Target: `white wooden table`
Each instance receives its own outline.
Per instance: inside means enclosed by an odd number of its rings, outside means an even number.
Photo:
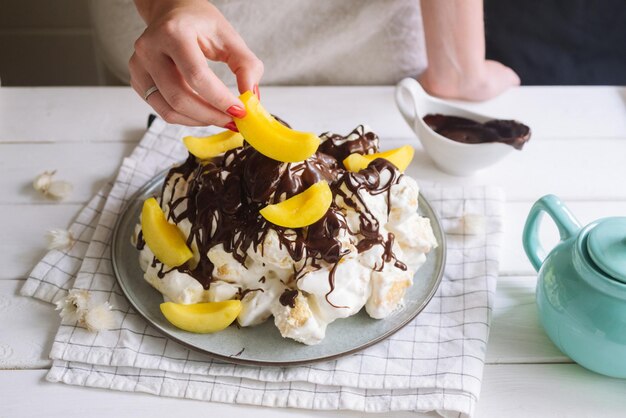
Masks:
[[[548,339],[539,325],[534,300],[536,276],[522,250],[521,231],[529,206],[546,192],[560,195],[584,224],[601,216],[626,215],[626,88],[602,87],[527,87],[515,89],[488,103],[467,106],[496,116],[520,119],[531,126],[534,136],[523,152],[516,152],[498,165],[472,178],[455,178],[435,169],[394,107],[392,87],[350,88],[263,88],[264,105],[294,125],[317,132],[331,130],[345,134],[359,123],[368,123],[380,136],[385,148],[409,141],[418,148],[410,173],[422,181],[444,185],[475,184],[500,184],[507,193],[505,237],[482,392],[476,417],[527,417],[550,416],[584,417],[623,416],[626,412],[626,380],[610,379],[585,370],[563,355]],[[45,252],[44,232],[52,227],[65,228],[78,210],[96,190],[116,172],[122,157],[130,152],[144,131],[149,108],[128,88],[0,88],[0,417],[63,416],[115,417],[138,416],[164,417],[207,414],[214,416],[262,417],[307,416],[311,411],[214,404],[52,384],[43,380],[50,363],[47,355],[60,318],[49,305],[17,295],[27,273]],[[69,199],[58,204],[37,196],[30,184],[37,173],[57,168],[59,178],[70,180],[76,188]],[[546,240],[555,237],[554,230],[546,226]],[[391,416],[415,416],[405,412]],[[365,415],[342,412],[342,416]],[[339,416],[330,412],[320,415]]]

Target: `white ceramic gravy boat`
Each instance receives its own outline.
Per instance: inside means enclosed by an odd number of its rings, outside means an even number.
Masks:
[[[449,139],[435,132],[423,121],[423,117],[428,114],[440,114],[468,118],[482,123],[496,118],[465,110],[428,95],[417,81],[412,78],[405,78],[397,84],[395,94],[396,103],[403,117],[416,134],[427,153],[441,170],[457,176],[466,176],[495,163],[515,149],[511,145],[500,143],[465,144]]]

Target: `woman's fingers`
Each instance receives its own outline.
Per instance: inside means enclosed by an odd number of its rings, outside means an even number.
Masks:
[[[259,95],[258,88],[264,69],[262,62],[253,54],[249,56],[244,55],[233,57],[233,60],[229,60],[228,65],[236,76],[239,91],[242,93],[249,90],[254,92],[257,96]]]
[[[236,76],[239,91],[242,93],[249,90],[255,92],[258,96],[258,85],[264,72],[264,67],[262,62],[247,46],[242,38],[231,28],[226,30],[233,31],[224,37],[227,41],[225,46],[229,51],[225,62]]]
[[[148,101],[161,115],[166,114],[179,123],[182,119],[195,121],[194,125],[200,124],[205,125],[212,124],[236,129],[232,117],[245,117],[245,108],[241,102],[208,66],[207,59],[225,62],[236,75],[240,93],[250,89],[258,95],[258,84],[263,73],[263,64],[248,48],[243,40],[215,7],[208,2],[199,0],[195,2],[172,2],[148,16],[148,27],[135,43],[135,53],[131,59],[131,78],[136,91],[143,97],[147,88],[154,84],[160,91],[151,95]]]
[[[165,55],[160,54],[152,58],[147,62],[146,69],[150,74],[164,99],[175,111],[190,118],[201,122],[205,125],[213,125],[224,126],[233,119],[225,113],[217,109],[206,101],[188,85],[172,60]]]
[[[157,90],[149,95],[146,100],[155,111],[168,123],[192,126],[203,126],[207,124],[180,113],[173,109],[163,97],[159,90]],[[135,55],[133,55],[129,63],[129,67],[131,79],[130,83],[133,89],[137,92],[139,96],[144,97],[146,91],[156,84],[150,75],[139,63]]]
[[[258,96],[258,91],[255,91],[258,87],[260,81],[264,71],[264,67],[261,61],[250,51],[246,47],[246,51],[240,50],[230,55],[227,64],[236,77],[239,91],[242,93],[249,90],[255,92]]]
[[[176,111],[168,104],[159,91],[157,91],[150,95],[146,100],[165,121],[171,124],[177,124],[189,126],[206,126],[207,124],[190,118]]]
[[[245,108],[241,102],[224,84],[209,67],[207,63],[206,58],[199,45],[197,40],[193,39],[185,42],[180,42],[176,47],[168,51],[174,63],[187,84],[207,102],[217,109],[232,116],[240,117],[245,116]]]

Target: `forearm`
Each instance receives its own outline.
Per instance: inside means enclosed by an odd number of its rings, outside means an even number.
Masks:
[[[157,16],[161,14],[165,10],[171,10],[180,5],[188,4],[199,0],[134,0],[135,6],[144,22],[149,23]],[[207,0],[200,0],[203,1]]]
[[[483,0],[421,0],[421,4],[429,70],[448,80],[455,80],[476,75],[484,69],[485,51],[485,44],[483,14]]]
[[[422,13],[428,61],[427,68],[418,80],[429,93],[440,97],[469,100],[485,100],[496,96],[511,87],[520,84],[519,78],[513,70],[498,62],[485,59],[485,37],[482,0],[421,0]]]

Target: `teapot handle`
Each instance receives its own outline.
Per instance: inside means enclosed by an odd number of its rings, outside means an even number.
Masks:
[[[523,244],[525,252],[536,271],[539,271],[547,253],[540,242],[538,233],[541,220],[544,212],[548,214],[557,225],[561,241],[563,241],[577,234],[581,227],[578,221],[563,202],[556,195],[546,195],[537,201],[532,207],[527,218],[523,233]]]

